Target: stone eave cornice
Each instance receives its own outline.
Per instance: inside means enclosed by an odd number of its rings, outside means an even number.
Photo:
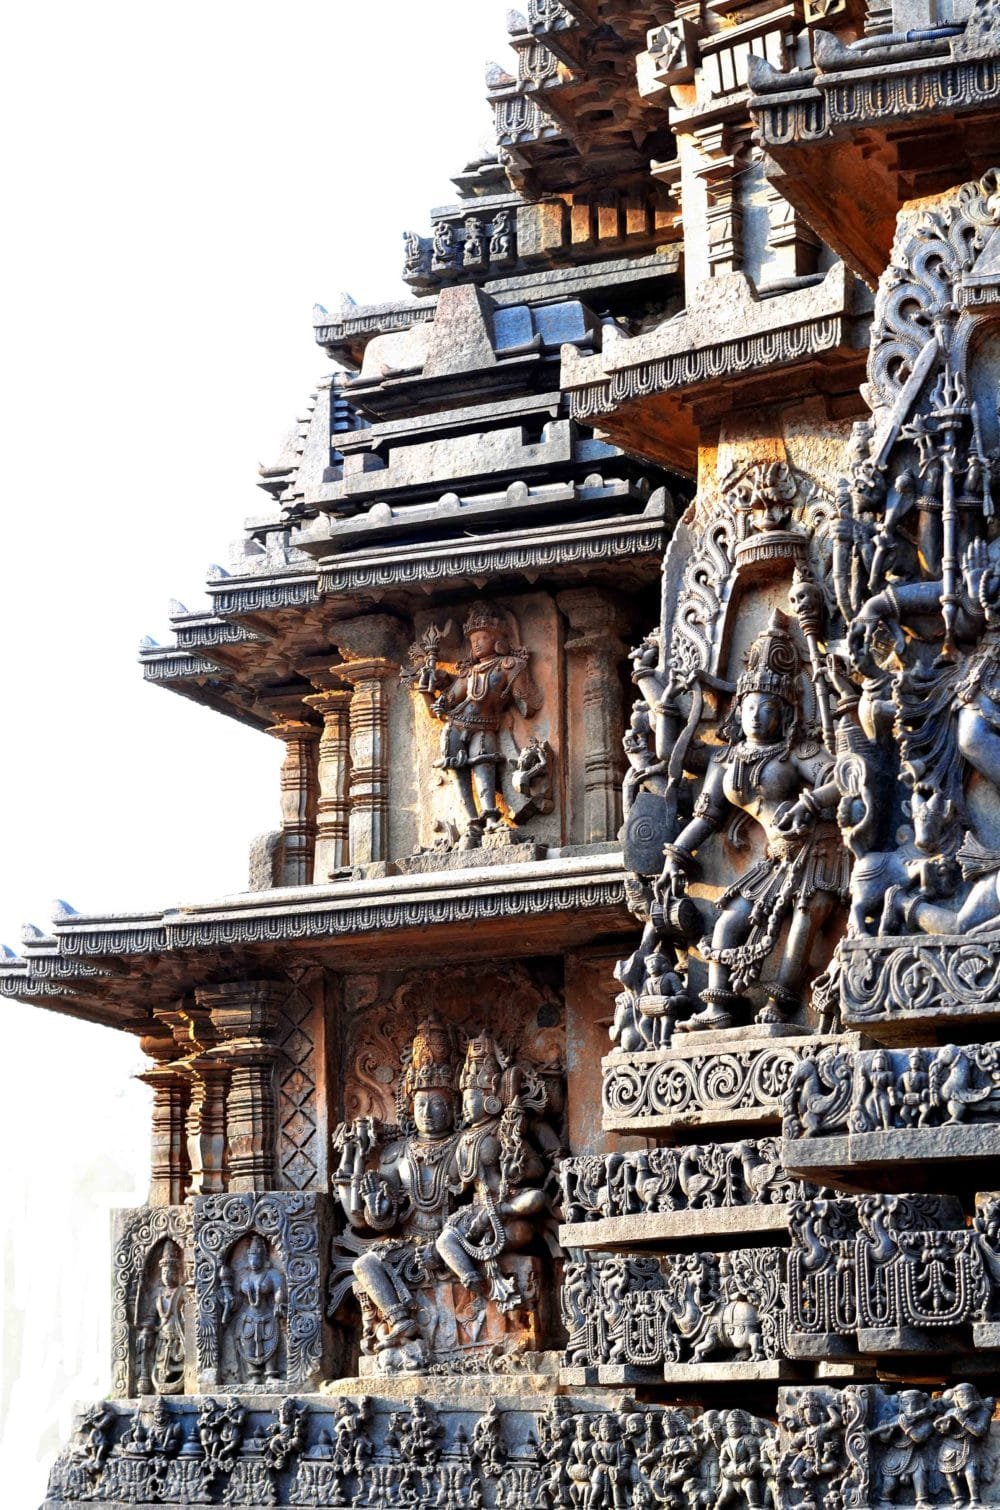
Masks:
[[[206,589],[212,601],[213,615],[220,619],[245,617],[307,607],[319,600],[315,570],[298,566],[285,572],[248,574],[244,576],[229,576],[207,582]]]
[[[962,35],[855,51],[830,34],[816,32],[816,67],[785,75],[762,60],[752,62],[749,106],[769,175],[779,181],[781,192],[820,236],[874,288],[891,252],[897,213],[905,201],[942,192],[956,182],[979,177],[997,162],[1000,89],[1000,34],[971,38],[968,30]]]
[[[626,907],[620,853],[606,851],[494,866],[242,894],[160,913],[78,914],[58,918],[51,927],[56,949],[46,951],[46,960],[60,963],[60,983],[39,972],[31,957],[0,960],[0,996],[31,1001],[90,1020],[141,1032],[150,1022],[148,1003],[173,998],[208,978],[217,979],[251,961],[258,970],[302,948],[335,968],[356,968],[359,961],[398,960],[401,945],[414,957],[446,947],[453,958],[472,958],[501,946],[512,953],[555,953],[581,946],[598,936],[625,933],[634,925]]]
[[[236,672],[217,661],[176,647],[141,648],[139,657],[145,681],[172,691],[257,729],[266,728],[269,720],[254,708],[255,694],[241,688]]]
[[[782,75],[761,60],[753,66],[752,81],[757,92],[750,95],[749,107],[762,145],[768,148],[822,141],[862,130],[879,129],[888,121],[905,118],[907,124],[936,113],[955,115],[991,105],[995,110],[1000,92],[1000,50],[978,56],[954,57],[944,41],[867,51],[862,60],[832,34],[816,33],[818,67],[791,74],[787,88],[781,88]]]
[[[360,367],[365,347],[370,339],[378,335],[409,330],[413,324],[433,320],[437,299],[431,295],[419,300],[410,297],[373,305],[362,306],[346,303],[338,311],[331,313],[319,306],[315,309],[313,322],[315,340],[331,358],[351,368]]]
[[[687,473],[694,472],[698,434],[692,408],[723,388],[726,408],[760,399],[765,388],[774,393],[774,375],[806,368],[850,368],[842,383],[851,388],[864,361],[870,305],[866,290],[840,262],[819,281],[769,296],[758,294],[743,273],[731,273],[700,284],[695,301],[676,317],[636,337],[606,337],[601,351],[590,356],[564,346],[560,382],[570,398],[570,415],[582,423],[600,425],[601,433],[626,449]]]
[[[575,521],[466,540],[453,540],[417,545],[399,545],[390,549],[364,550],[319,560],[320,590],[324,593],[364,593],[376,598],[394,590],[438,584],[526,574],[565,575],[603,563],[655,561],[665,548],[668,520],[662,500],[657,503],[654,496],[641,514],[622,515],[595,521]]]

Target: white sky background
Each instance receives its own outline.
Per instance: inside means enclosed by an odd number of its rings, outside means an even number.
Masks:
[[[3,588],[0,592],[0,675],[7,718],[0,753],[0,939],[16,947],[22,922],[47,923],[55,895],[82,911],[160,908],[244,888],[250,838],[277,823],[279,744],[143,681],[134,657],[142,633],[166,640],[168,599],[202,607],[207,564],[224,564],[245,517],[266,511],[269,499],[254,486],[257,462],[269,462],[328,360],[312,342],[311,304],[336,305],[341,290],[373,303],[401,292],[402,230],[428,231],[428,209],[456,198],[450,179],[490,134],[482,80],[486,60],[506,61],[505,1],[177,0],[165,7],[120,0],[38,0],[6,9],[0,30],[5,275],[0,283],[0,395],[5,483]],[[109,1383],[110,1207],[142,1203],[148,1178],[148,1092],[129,1078],[142,1063],[135,1040],[19,1004],[1,1002],[5,1074],[0,1099],[0,1275],[5,1317],[0,1346],[0,1480],[4,1510],[37,1510],[51,1459],[70,1431],[73,1401],[98,1399]]]

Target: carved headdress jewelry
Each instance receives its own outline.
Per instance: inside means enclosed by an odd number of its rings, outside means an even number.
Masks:
[[[498,609],[487,603],[480,601],[472,605],[468,617],[463,626],[463,632],[466,637],[478,630],[495,632],[499,636],[507,637],[508,633],[506,621]]]
[[[737,683],[737,700],[752,692],[775,695],[794,708],[798,700],[797,678],[799,658],[786,615],[775,608],[765,630],[754,639],[748,653],[746,666]]]
[[[453,1031],[437,1017],[431,1016],[422,1021],[412,1042],[410,1060],[404,1075],[401,1088],[405,1096],[411,1098],[417,1091],[434,1089],[455,1090],[455,1049]]]
[[[460,1090],[479,1089],[485,1092],[486,1111],[492,1115],[498,1114],[507,1098],[502,1091],[508,1089],[504,1079],[508,1061],[499,1049],[494,1039],[489,1034],[479,1034],[469,1040],[459,1082]]]

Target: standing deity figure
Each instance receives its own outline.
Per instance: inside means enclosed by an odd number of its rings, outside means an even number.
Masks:
[[[368,1319],[366,1341],[378,1354],[415,1345],[422,1362],[427,1350],[417,1315],[419,1286],[448,1279],[457,1280],[472,1297],[478,1315],[485,1312],[487,1296],[505,1313],[526,1304],[513,1277],[500,1272],[499,1256],[527,1244],[546,1201],[540,1183],[546,1170],[524,1131],[526,1114],[545,1105],[544,1087],[535,1085],[531,1072],[505,1062],[492,1039],[482,1035],[470,1041],[459,1080],[463,1112],[462,1126],[456,1127],[456,1069],[453,1036],[442,1022],[430,1017],[418,1028],[400,1090],[400,1099],[416,1129],[411,1134],[364,1117],[336,1132],[341,1159],[335,1180],[343,1209],[354,1232],[353,1285]]]
[[[185,1359],[184,1321],[183,1317],[185,1292],[179,1256],[173,1246],[168,1246],[160,1262],[160,1286],[153,1305],[139,1328],[137,1351],[139,1394],[183,1394]]]
[[[765,631],[754,640],[738,683],[733,707],[721,731],[726,745],[711,759],[694,815],[665,850],[666,860],[657,886],[662,897],[682,897],[696,868],[696,854],[707,839],[744,813],[764,831],[765,854],[726,889],[717,904],[719,914],[710,938],[698,945],[709,964],[708,988],[701,994],[704,1010],[677,1024],[676,1030],[729,1028],[745,1002],[744,992],[757,979],[768,956],[775,950],[782,924],[788,918],[787,942],[757,1021],[781,1024],[800,1006],[814,940],[836,906],[848,895],[849,862],[835,821],[839,795],[830,754],[803,732],[797,651],[785,616],[776,609]]]
[[[270,1264],[267,1243],[256,1233],[251,1236],[246,1253],[246,1270],[235,1290],[233,1286],[233,1274],[229,1265],[222,1265],[220,1285],[222,1304],[220,1316],[223,1328],[236,1316],[235,1343],[245,1381],[255,1385],[280,1382],[278,1355],[281,1339],[281,1321],[287,1310],[285,1282],[281,1272]]]
[[[429,698],[431,715],[443,722],[439,757],[434,766],[452,773],[465,821],[464,849],[477,847],[484,832],[503,827],[499,770],[505,758],[499,751],[499,733],[503,717],[512,706],[525,716],[529,708],[515,687],[526,668],[530,653],[525,647],[512,645],[503,613],[488,604],[476,603],[462,628],[471,654],[459,662],[454,676],[437,666],[437,648],[447,631],[430,630],[410,654],[420,670],[411,674],[416,689]]]

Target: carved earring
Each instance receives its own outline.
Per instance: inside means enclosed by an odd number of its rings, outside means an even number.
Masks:
[[[484,1099],[484,1109],[487,1115],[495,1116],[499,1114],[501,1110],[501,1104],[499,1098],[494,1095],[487,1095]]]

